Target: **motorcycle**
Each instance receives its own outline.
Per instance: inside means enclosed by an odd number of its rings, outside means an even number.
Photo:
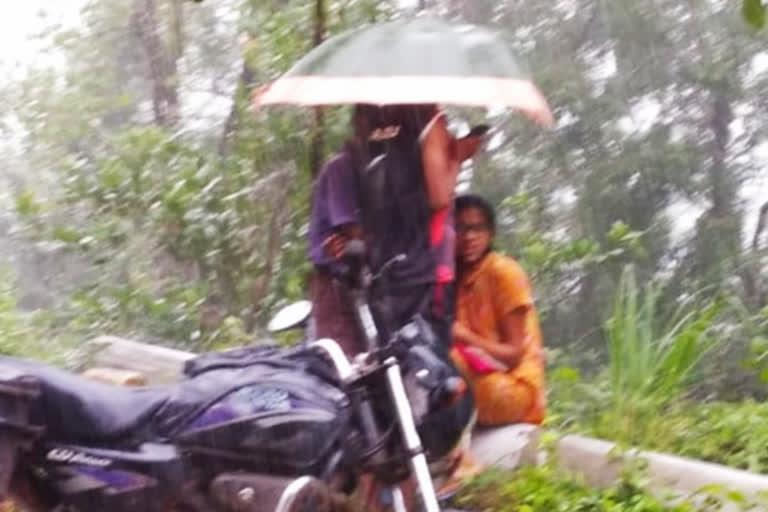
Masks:
[[[428,324],[418,315],[385,340],[381,339],[366,296],[376,278],[363,264],[356,264],[348,282],[368,349],[350,361],[333,340],[307,337],[301,347],[290,349],[259,345],[200,355],[186,364],[183,379],[177,385],[157,388],[127,388],[96,382],[32,361],[0,356],[0,501],[9,497],[31,512],[145,511],[150,512],[327,512],[348,510],[364,474],[377,480],[395,512],[407,511],[400,483],[411,479],[425,512],[439,511],[428,463],[446,455],[458,443],[469,416],[471,400],[463,382],[448,363],[435,354],[435,339]],[[274,317],[269,327],[273,333],[307,326],[312,304],[301,302],[288,307]],[[361,261],[361,249],[350,248],[350,261]]]

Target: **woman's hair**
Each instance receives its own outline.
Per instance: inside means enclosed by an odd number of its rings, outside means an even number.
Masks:
[[[455,208],[457,216],[462,211],[469,208],[475,208],[481,211],[485,218],[489,228],[492,233],[495,233],[496,223],[496,218],[495,209],[489,201],[481,196],[474,194],[464,194],[457,197],[455,203]]]
[[[415,141],[438,110],[436,105],[387,105],[381,106],[366,104],[357,104],[353,115],[356,134],[364,141],[369,140],[377,131],[397,128],[397,132],[386,132],[394,135],[402,133],[400,140]]]

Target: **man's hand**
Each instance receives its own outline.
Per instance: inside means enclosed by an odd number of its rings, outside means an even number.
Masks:
[[[325,239],[322,244],[325,252],[333,259],[338,260],[343,257],[348,239],[349,238],[340,233],[334,233]]]

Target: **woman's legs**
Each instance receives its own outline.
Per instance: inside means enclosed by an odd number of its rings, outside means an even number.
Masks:
[[[492,426],[519,423],[530,423],[539,424],[543,422],[545,413],[542,387],[529,379],[519,377],[513,372],[495,372],[487,374],[479,374],[472,371],[456,351],[452,351],[452,358],[457,368],[462,374],[472,389],[478,411],[478,424],[484,426]]]

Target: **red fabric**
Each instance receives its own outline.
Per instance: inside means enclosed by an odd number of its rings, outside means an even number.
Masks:
[[[445,237],[446,223],[449,212],[449,208],[444,208],[434,213],[433,213],[430,224],[430,239],[431,247],[436,247],[440,245]]]
[[[453,348],[460,353],[465,362],[475,373],[482,374],[487,374],[497,372],[498,368],[472,351],[468,350],[468,346],[462,343],[456,343]]]

